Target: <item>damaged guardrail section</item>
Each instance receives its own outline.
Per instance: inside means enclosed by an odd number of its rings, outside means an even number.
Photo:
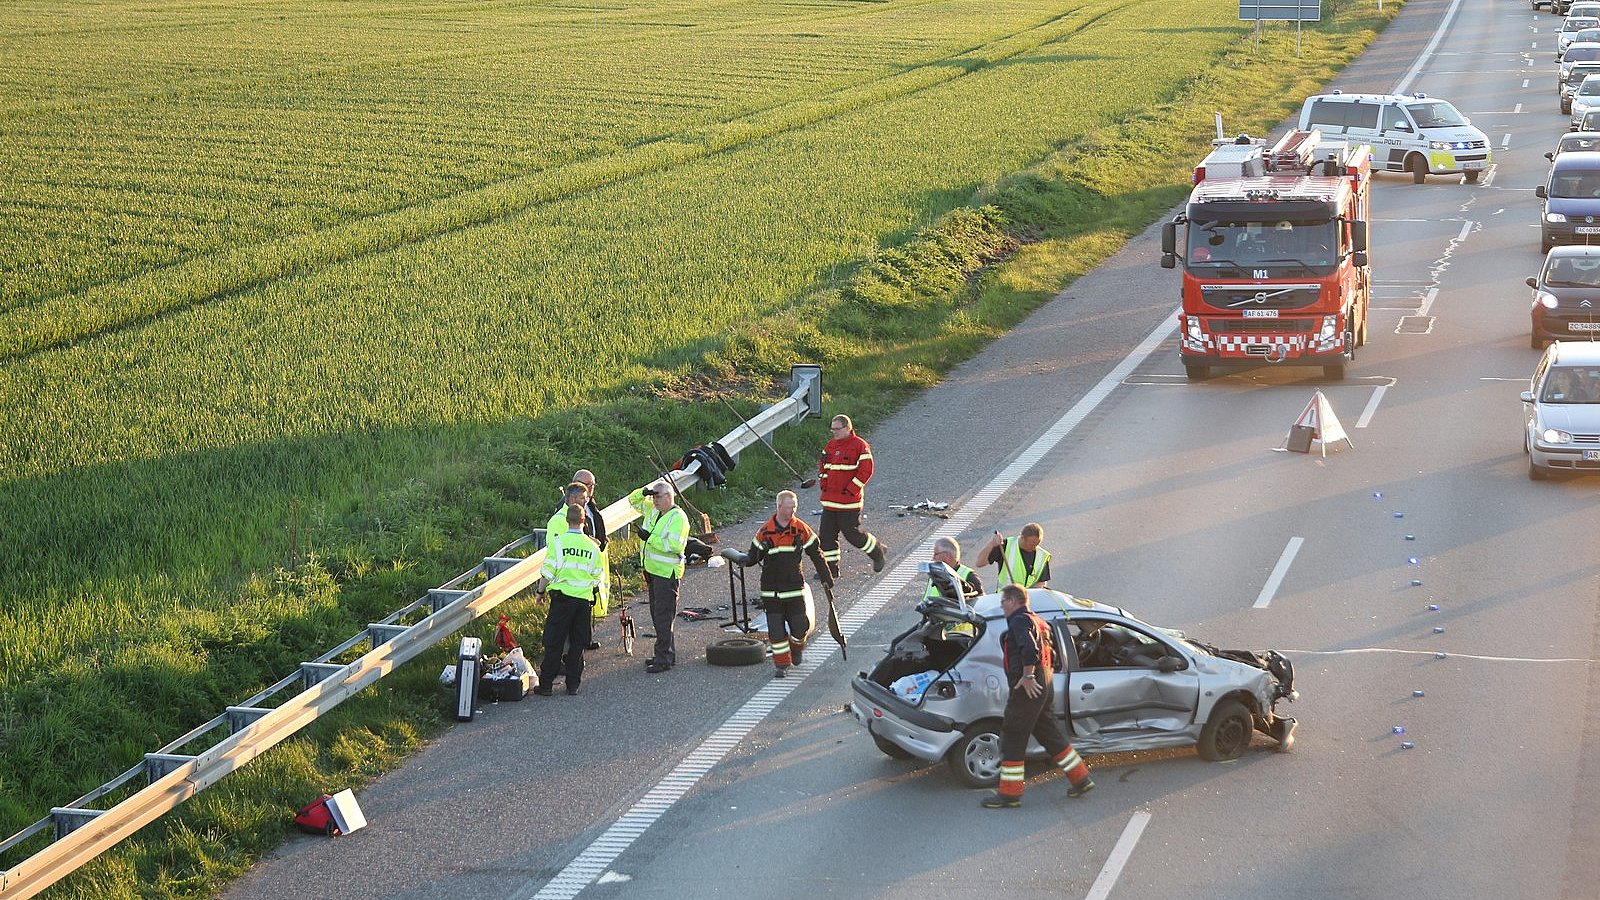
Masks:
[[[323,714],[540,580],[544,558],[542,530],[519,539],[445,584],[366,629],[261,692],[175,740],[125,772],[0,843],[0,860],[25,842],[53,828],[52,843],[8,869],[0,870],[0,899],[24,900],[47,888],[146,825],[306,727]],[[781,427],[821,413],[821,367],[802,365],[791,368],[790,395],[741,425],[718,442],[733,457]],[[611,532],[623,530],[639,516],[624,497],[602,511]],[[664,474],[681,492],[700,481],[699,463],[691,460],[683,469]],[[143,776],[147,785],[106,810],[90,805]],[[229,736],[196,755],[176,752],[207,734],[226,727]],[[331,662],[364,643],[372,649],[347,665]],[[301,690],[274,708],[261,705],[295,685]],[[427,607],[426,617],[408,626],[397,623]],[[525,557],[508,555],[533,545],[535,552]]]

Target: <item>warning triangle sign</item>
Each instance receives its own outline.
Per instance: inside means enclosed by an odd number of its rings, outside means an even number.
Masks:
[[[1322,456],[1326,457],[1327,444],[1344,441],[1353,448],[1353,444],[1334,412],[1329,401],[1321,391],[1316,391],[1291,428],[1285,446],[1289,451],[1309,453],[1312,441],[1317,443]]]

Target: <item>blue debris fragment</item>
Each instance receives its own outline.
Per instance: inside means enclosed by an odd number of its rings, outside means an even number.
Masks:
[[[1393,733],[1397,735],[1401,735],[1406,733],[1406,727],[1399,725],[1397,725],[1392,728]]]
[[[1436,626],[1432,629],[1434,634],[1441,634],[1445,632],[1445,628],[1442,626]]]
[[[1415,745],[1413,742],[1407,741],[1402,741],[1400,745],[1401,749],[1406,750],[1413,749]]]
[[[1412,690],[1412,698],[1421,698],[1425,696],[1425,692],[1422,690]]]
[[[1439,611],[1441,607],[1437,604],[1429,604],[1426,608],[1430,611]]]

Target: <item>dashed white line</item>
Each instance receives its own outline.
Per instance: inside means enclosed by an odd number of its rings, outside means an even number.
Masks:
[[[1508,149],[1511,138],[1511,133],[1506,133],[1503,137],[1500,145],[1501,149]],[[1518,110],[1520,113],[1520,104],[1518,104]]]
[[[1381,385],[1374,389],[1373,394],[1354,425],[1358,429],[1367,427],[1389,386]]]
[[[1528,88],[1530,84],[1530,79],[1523,79],[1522,88]]]
[[[829,659],[839,647],[825,632],[811,641],[805,665],[792,669],[787,679],[770,681],[696,747],[695,751],[650,789],[631,808],[531,896],[529,883],[513,895],[541,900],[572,900],[644,833],[637,825],[652,824],[702,779],[707,765],[719,762],[816,669]],[[931,553],[934,540],[958,536],[1092,413],[1116,387],[1152,354],[1178,328],[1175,309],[1128,355],[982,489],[839,618],[846,639],[918,576],[917,565]],[[1131,854],[1132,840],[1125,850]]]
[[[1120,836],[1105,864],[1086,896],[1086,900],[1106,900],[1120,875],[1143,831],[1151,819],[1151,813],[1141,810],[1134,814]]]
[[[1285,548],[1262,590],[1252,608],[1259,609],[1266,608],[1270,603],[1304,541],[1302,537],[1297,536],[1290,538]]]

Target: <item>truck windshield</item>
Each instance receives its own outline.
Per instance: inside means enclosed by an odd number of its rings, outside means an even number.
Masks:
[[[1187,267],[1197,274],[1219,277],[1249,277],[1252,270],[1267,269],[1273,277],[1299,277],[1330,274],[1337,263],[1338,234],[1335,221],[1324,219],[1301,221],[1191,221],[1188,230]]]

